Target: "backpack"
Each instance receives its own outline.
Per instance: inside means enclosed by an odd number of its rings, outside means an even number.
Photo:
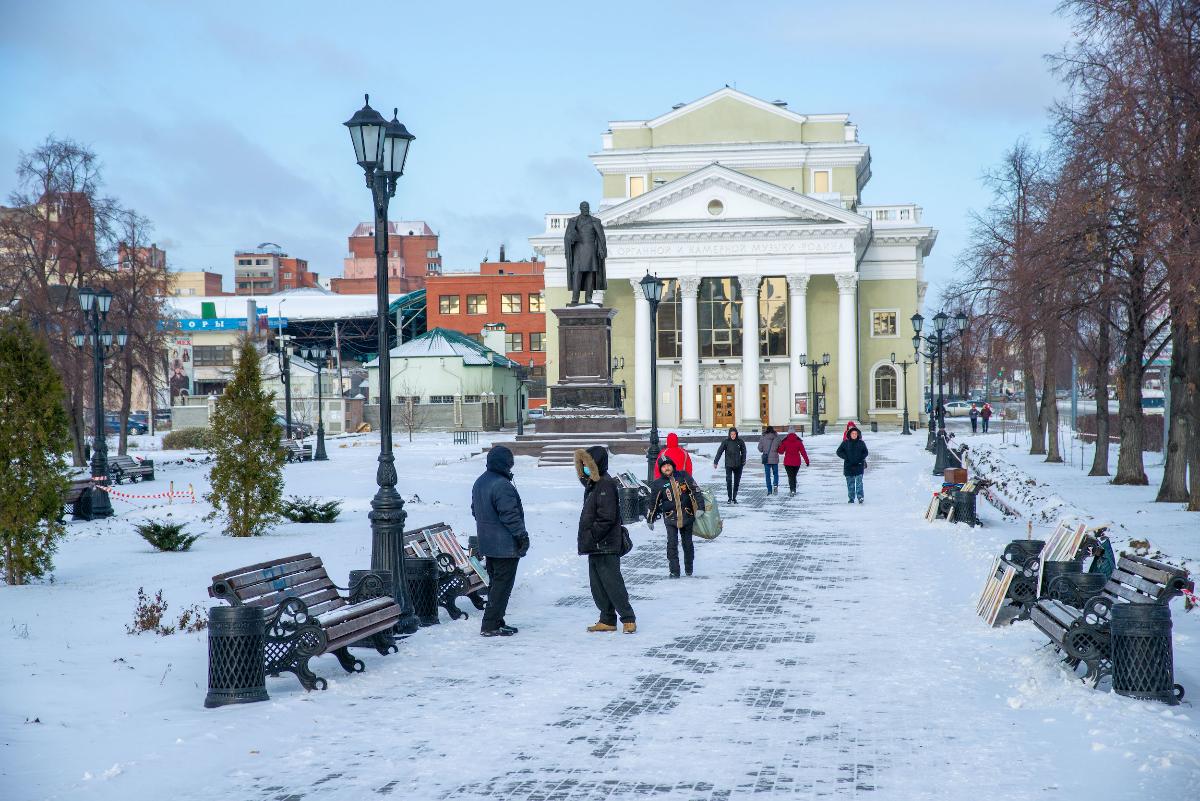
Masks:
[[[699,513],[693,522],[692,535],[707,540],[713,540],[722,532],[723,524],[714,494],[710,489],[701,488],[705,503],[705,510]]]

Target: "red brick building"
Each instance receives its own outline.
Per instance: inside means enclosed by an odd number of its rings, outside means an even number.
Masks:
[[[392,221],[388,223],[389,230],[388,277],[389,293],[401,294],[424,288],[427,277],[441,274],[442,262],[438,246],[438,236],[424,221]],[[376,268],[375,249],[375,233],[373,223],[360,223],[348,239],[349,256],[344,260],[343,277],[330,279],[332,292],[344,294],[370,294],[375,292]]]
[[[545,405],[546,311],[544,293],[544,261],[482,262],[479,273],[449,273],[428,276],[425,285],[428,329],[441,328],[459,331],[481,341],[481,332],[485,324],[498,323],[505,325],[506,356],[522,365],[534,364],[529,391],[530,408]]]
[[[257,295],[272,294],[289,289],[318,286],[318,274],[310,271],[306,260],[290,256],[274,243],[261,243],[256,250],[235,251],[235,295]]]
[[[317,286],[319,277],[317,273],[309,271],[307,260],[292,257],[281,257],[279,261],[279,291]]]

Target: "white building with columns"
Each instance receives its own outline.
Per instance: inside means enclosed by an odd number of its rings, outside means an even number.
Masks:
[[[864,205],[859,201],[871,171],[870,152],[845,114],[806,115],[726,88],[651,120],[611,122],[601,150],[590,157],[601,175],[603,196],[597,214],[606,230],[608,287],[602,303],[618,310],[613,332],[614,380],[626,388],[626,411],[647,426],[655,402],[661,427],[721,428],[808,423],[813,402],[825,421],[876,420],[883,426],[899,425],[906,398],[914,421],[923,409],[921,367],[900,368],[891,362],[913,361],[910,316],[921,308],[924,293],[923,262],[936,240],[936,231],[922,224],[919,205]],[[530,242],[546,260],[546,298],[549,309],[569,301],[562,236],[571,213],[547,214],[545,231]],[[652,345],[650,309],[637,283],[648,271],[666,282]],[[554,315],[547,313],[547,382],[557,380],[557,334]],[[820,362],[827,352],[830,364],[820,367],[815,384],[803,360]],[[657,371],[658,394],[651,398],[651,370]]]

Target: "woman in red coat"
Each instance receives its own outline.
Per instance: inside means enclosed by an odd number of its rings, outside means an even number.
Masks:
[[[783,462],[789,483],[790,495],[796,495],[796,479],[799,467],[803,464],[808,467],[810,462],[802,441],[796,433],[794,426],[789,426],[785,436],[778,447],[778,453],[783,454]]]
[[[692,462],[689,454],[679,446],[677,433],[672,432],[667,435],[667,446],[657,455],[654,476],[661,479],[661,475],[658,464],[665,456],[671,460],[676,469],[686,472],[689,476],[693,475]]]
[[[855,422],[852,420],[847,422],[847,424],[844,430],[843,437],[843,441],[845,441],[849,438],[850,430],[858,428]],[[860,431],[860,439],[861,437],[861,429]]]

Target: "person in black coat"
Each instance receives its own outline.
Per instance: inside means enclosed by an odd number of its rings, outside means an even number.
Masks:
[[[843,473],[846,479],[848,495],[848,503],[854,503],[856,497],[860,504],[864,502],[863,483],[863,475],[866,465],[868,451],[859,429],[855,428],[849,431],[848,438],[842,442],[836,452],[837,456],[844,460]]]
[[[630,604],[620,565],[624,539],[616,482],[607,474],[608,452],[603,446],[594,446],[575,451],[575,465],[578,477],[585,490],[578,530],[578,554],[588,556],[589,578],[593,599],[599,611],[599,622],[587,628],[589,632],[615,632],[618,614],[625,633],[636,633],[636,616]]]
[[[489,578],[489,588],[481,628],[481,636],[511,636],[518,631],[504,621],[506,609],[515,581],[519,561],[528,551],[530,540],[525,524],[521,499],[512,481],[512,471],[515,461],[512,453],[507,447],[497,445],[490,450],[486,459],[486,470],[475,482],[472,489],[471,511],[476,520],[479,553],[486,558],[486,568]]]
[[[716,453],[713,464],[716,468],[723,455],[725,459],[725,465],[727,492],[727,500],[733,504],[737,504],[737,497],[742,471],[746,462],[746,449],[745,442],[740,439],[739,433],[735,426],[728,431],[727,439],[722,442]]]
[[[664,455],[659,460],[658,464],[661,477],[651,484],[651,498],[648,511],[647,521],[651,529],[657,517],[662,517],[667,528],[667,553],[670,577],[680,578],[679,546],[682,541],[685,573],[689,576],[693,575],[694,551],[692,528],[696,516],[705,509],[705,501],[702,493],[692,478],[686,471],[676,470],[673,461]]]

